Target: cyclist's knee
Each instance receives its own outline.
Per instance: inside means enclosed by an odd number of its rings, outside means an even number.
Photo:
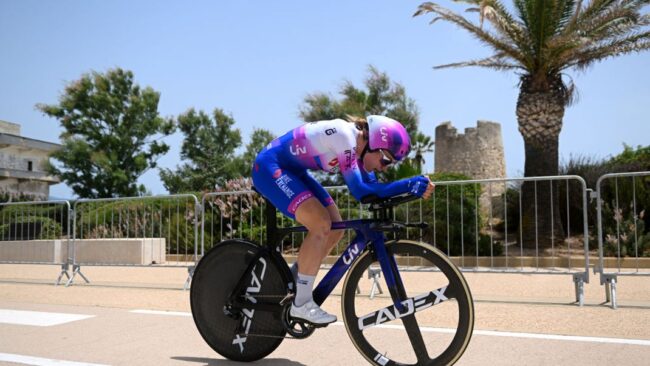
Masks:
[[[296,212],[296,219],[307,228],[310,235],[318,237],[321,240],[326,240],[329,238],[331,230],[331,219],[328,212],[317,199],[312,197],[299,206]]]
[[[309,233],[315,236],[322,242],[328,241],[331,236],[332,232],[331,227],[331,221],[327,218],[323,218],[320,222],[315,223],[310,227],[308,227]]]

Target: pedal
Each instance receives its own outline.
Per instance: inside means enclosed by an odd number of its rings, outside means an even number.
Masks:
[[[312,325],[312,323],[295,318],[292,318],[289,313],[290,313],[291,303],[284,306],[282,319],[283,325],[288,334],[297,339],[303,339],[309,337],[315,331],[316,327]]]
[[[283,306],[290,300],[294,300],[293,299],[295,296],[295,294],[290,292],[278,303]],[[291,303],[290,301],[289,303]]]
[[[305,323],[309,325],[310,327],[317,328],[324,328],[335,322],[321,324],[317,324],[305,321]]]

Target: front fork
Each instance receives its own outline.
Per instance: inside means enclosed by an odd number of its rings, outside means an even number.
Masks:
[[[395,307],[399,312],[404,312],[405,308],[402,302],[407,299],[402,279],[398,269],[396,260],[393,254],[388,252],[385,243],[386,239],[383,232],[376,232],[372,241],[375,254],[379,263],[392,299]]]

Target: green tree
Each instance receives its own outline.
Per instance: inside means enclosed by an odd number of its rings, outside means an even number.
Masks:
[[[275,135],[268,130],[255,128],[243,154],[237,158],[238,170],[240,175],[244,177],[250,177],[252,165],[258,153],[275,138]]]
[[[168,151],[169,146],[160,141],[160,137],[169,135],[173,130],[172,123],[159,116],[158,109],[160,93],[149,87],[142,88],[134,82],[133,72],[118,68],[109,70],[104,74],[94,71],[67,85],[57,105],[36,104],[36,108],[46,115],[58,119],[64,129],[60,136],[62,143],[62,148],[50,155],[61,164],[48,166],[49,173],[59,176],[80,198],[98,198],[132,196],[146,193],[145,186],[137,184],[137,179],[150,168],[155,168],[157,159]]]
[[[346,81],[338,92],[343,96],[339,101],[325,92],[317,92],[306,96],[298,114],[304,121],[309,122],[339,118],[346,119],[350,117],[365,118],[366,115],[384,115],[395,119],[401,122],[409,132],[412,142],[418,134],[419,112],[414,100],[407,96],[405,88],[400,84],[391,81],[387,74],[379,71],[372,65],[367,68],[369,74],[364,81],[365,90],[354,86],[351,82]],[[415,169],[409,161],[405,161],[381,176],[385,179],[397,179],[411,176]],[[341,175],[332,175],[315,171],[314,176],[325,185],[344,185]]]
[[[443,20],[450,22],[467,31],[493,50],[494,54],[486,58],[437,66],[436,68],[476,66],[502,71],[514,71],[520,74],[519,95],[516,108],[519,130],[523,137],[525,146],[525,176],[552,176],[558,173],[559,160],[558,155],[559,136],[562,126],[565,108],[572,103],[575,88],[573,84],[563,81],[563,73],[570,69],[584,70],[601,60],[650,48],[650,15],[641,13],[641,9],[648,4],[649,0],[591,0],[587,2],[572,0],[514,0],[514,16],[500,0],[458,0],[469,5],[468,11],[478,13],[479,21],[475,23],[448,9],[431,2],[422,3],[415,15],[434,13],[434,21]],[[535,205],[530,204],[524,214],[524,230],[526,238],[536,230],[535,223],[544,234],[543,238],[548,238],[554,215],[558,235],[562,232],[557,213],[546,207],[539,207],[538,220],[534,221]],[[552,190],[549,185],[543,185],[537,196],[541,203],[557,198],[557,189]],[[533,202],[535,185],[527,182],[522,189],[525,202]],[[550,245],[550,240],[543,240],[540,245]],[[486,19],[490,27],[483,27]],[[533,240],[524,240],[529,244],[533,245]]]
[[[419,112],[414,100],[408,97],[405,89],[401,84],[392,82],[386,73],[379,72],[374,66],[369,66],[368,70],[369,74],[364,83],[366,90],[357,88],[347,80],[338,92],[344,97],[338,101],[328,94],[320,92],[307,95],[304,100],[304,104],[300,109],[299,115],[306,122],[339,118],[344,119],[348,116],[364,117],[372,114],[388,116],[401,122],[413,137],[418,130]]]
[[[216,185],[221,185],[227,180],[237,177],[238,173],[238,163],[235,157],[235,151],[241,144],[241,135],[239,129],[234,129],[235,120],[220,109],[216,108],[211,116],[202,111],[196,112],[193,108],[178,116],[176,123],[178,127],[185,136],[181,149],[181,159],[188,161],[174,171],[166,168],[160,170],[160,176],[166,189],[173,194],[177,193],[203,191],[213,191]]]

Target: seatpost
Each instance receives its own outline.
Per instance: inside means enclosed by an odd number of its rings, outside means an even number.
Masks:
[[[267,232],[266,240],[267,240],[266,246],[270,248],[276,244],[277,232],[277,225],[276,208],[269,200],[265,198],[266,207],[265,211]]]

